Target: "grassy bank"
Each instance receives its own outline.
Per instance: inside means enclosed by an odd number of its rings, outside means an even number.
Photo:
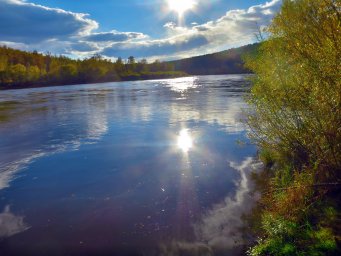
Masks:
[[[254,111],[249,115],[250,135],[260,149],[260,157],[266,168],[258,179],[262,182],[263,194],[258,207],[258,219],[255,231],[259,238],[256,244],[248,251],[248,255],[339,255],[341,222],[340,218],[341,166],[341,52],[341,2],[330,0],[284,0],[282,8],[266,32],[269,37],[261,45],[259,51],[246,58],[247,67],[255,72],[251,94],[248,100]]]

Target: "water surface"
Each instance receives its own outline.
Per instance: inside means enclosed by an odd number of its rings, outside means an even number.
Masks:
[[[239,229],[243,223],[239,217],[251,207],[250,184],[248,176],[252,168],[256,148],[246,140],[246,129],[242,123],[242,109],[246,107],[243,98],[248,88],[244,75],[193,77],[165,80],[95,84],[6,91],[0,92],[0,255],[129,255],[188,255],[217,255],[237,250],[245,241]]]

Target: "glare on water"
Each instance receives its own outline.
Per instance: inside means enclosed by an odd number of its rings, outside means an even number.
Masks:
[[[193,142],[191,137],[189,133],[188,134],[188,129],[184,129],[182,130],[181,130],[178,137],[178,141],[177,144],[180,149],[184,152],[188,152],[192,147],[193,146]]]
[[[170,82],[167,82],[165,85],[171,89],[173,91],[183,93],[190,89],[196,88],[198,85],[196,82],[197,79],[194,77],[183,77],[185,78],[180,78],[174,79]]]

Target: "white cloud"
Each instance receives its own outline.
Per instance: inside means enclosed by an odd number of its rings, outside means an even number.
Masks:
[[[83,35],[87,35],[93,30],[98,28],[98,24],[96,21],[89,19],[87,14],[70,12],[60,9],[47,7],[19,0],[0,0],[0,32],[1,30],[0,40],[14,42],[30,44],[52,39],[59,39],[63,40],[68,39],[73,36]]]
[[[100,53],[110,58],[121,56],[126,58],[131,55],[142,58],[147,57],[151,59],[174,59],[216,52],[222,50],[247,44],[255,41],[254,33],[258,26],[267,26],[281,5],[282,0],[274,0],[245,9],[230,10],[223,17],[201,24],[193,23],[188,27],[180,26],[173,22],[167,22],[164,27],[168,35],[164,38],[154,39],[140,32],[123,32],[114,30],[107,32],[96,32],[100,25],[86,14],[67,11],[61,9],[48,7],[27,2],[23,0],[0,0],[0,42],[18,48],[26,50],[31,49],[37,49],[41,51],[50,51],[57,54],[68,54],[85,57],[96,53]]]
[[[230,10],[223,16],[216,20],[199,25],[195,23],[190,27],[183,27],[179,26],[173,22],[167,22],[164,26],[168,33],[168,37],[158,40],[147,40],[140,42],[132,42],[126,45],[118,44],[114,44],[106,48],[101,52],[105,55],[112,57],[131,55],[138,57],[145,57],[166,56],[169,58],[177,58],[203,54],[212,53],[221,50],[239,46],[254,42],[255,38],[254,34],[257,30],[257,26],[268,26],[273,17],[278,10],[281,4],[282,0],[273,0],[262,4],[253,6],[248,9]]]
[[[191,33],[193,34],[181,35],[165,39],[155,40],[151,40],[139,42],[132,42],[118,43],[114,44],[109,47],[104,49],[101,53],[109,57],[116,57],[121,56],[126,58],[132,55],[136,57],[147,57],[156,56],[171,55],[175,53],[180,53],[186,51],[192,50],[202,46],[208,44],[206,37],[202,35]]]
[[[164,26],[164,28],[173,29],[177,26],[175,22],[166,22],[168,23],[164,24],[163,28]]]
[[[109,32],[93,33],[89,35],[84,37],[83,39],[87,41],[98,42],[120,42],[129,40],[134,39],[144,39],[148,37],[142,33],[132,32],[119,32],[114,30],[114,31]]]
[[[135,39],[144,39],[148,37],[142,33],[136,32],[121,32],[115,31],[97,33],[93,31],[99,28],[99,24],[94,20],[89,18],[89,14],[71,12],[56,8],[52,8],[27,2],[23,0],[0,0],[0,43],[15,48],[26,50],[40,49],[38,51],[48,51],[59,54],[75,54],[79,56],[96,53],[101,49],[109,46],[108,42],[113,43],[127,41]]]

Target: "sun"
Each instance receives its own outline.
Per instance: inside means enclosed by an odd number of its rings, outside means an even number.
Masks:
[[[178,13],[179,16],[182,16],[186,11],[194,8],[196,4],[196,1],[192,0],[167,0],[168,2],[169,9]]]

